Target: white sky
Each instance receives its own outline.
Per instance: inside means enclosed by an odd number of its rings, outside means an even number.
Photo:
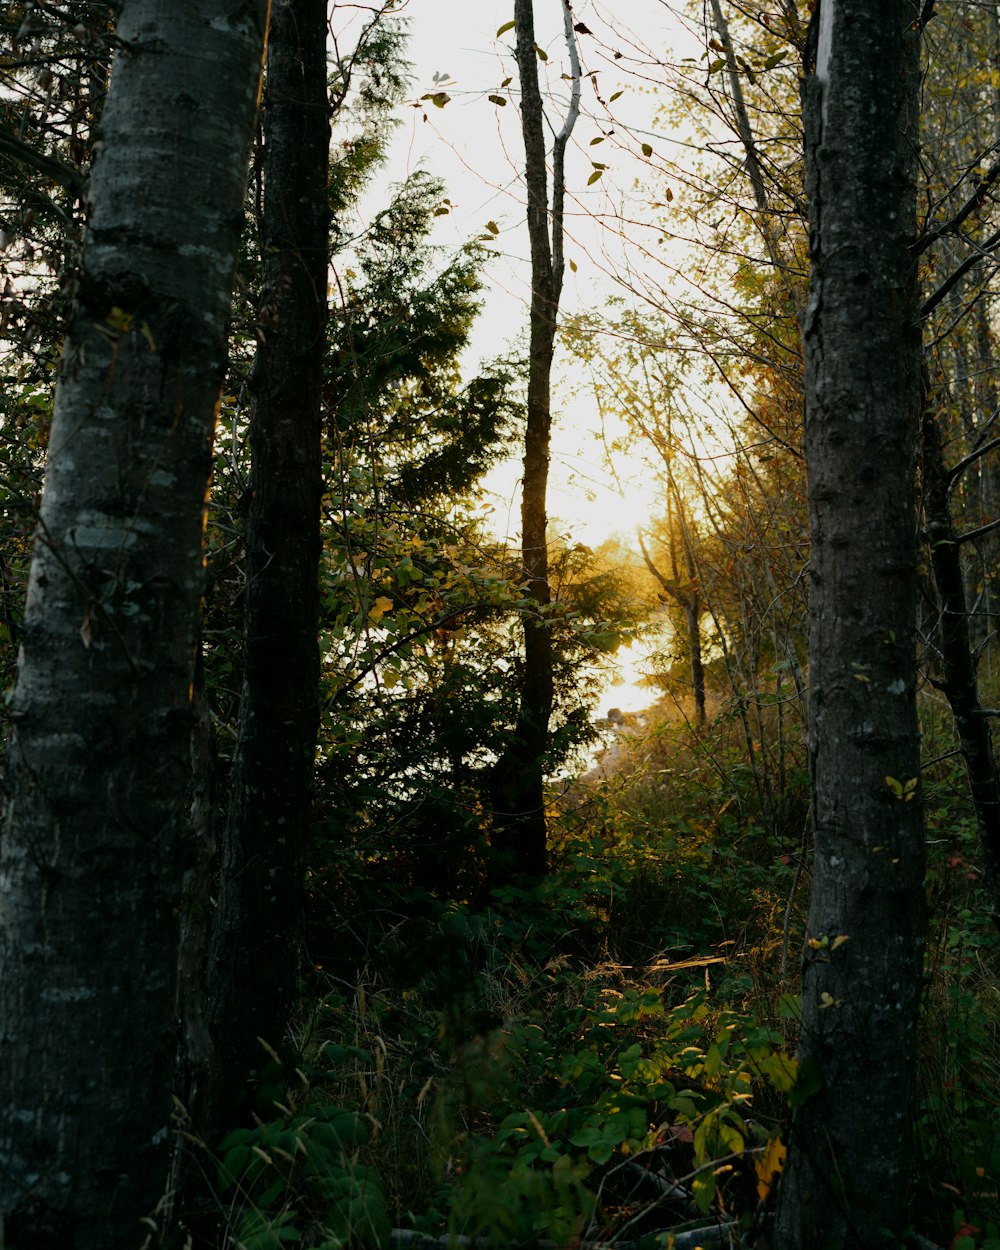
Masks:
[[[385,198],[386,185],[421,167],[443,179],[454,210],[438,220],[437,241],[454,247],[483,232],[488,221],[498,225],[497,259],[487,272],[487,300],[475,331],[473,360],[525,347],[529,285],[519,113],[513,103],[501,108],[487,99],[511,76],[510,92],[518,89],[511,31],[497,39],[496,31],[513,17],[513,0],[410,0],[405,10],[412,30],[407,54],[414,67],[414,98],[443,86],[451,99],[442,110],[428,103],[409,110],[400,126],[385,182],[371,193]],[[548,511],[557,531],[593,546],[616,534],[628,540],[658,507],[656,482],[636,459],[618,459],[622,492],[603,463],[600,424],[592,399],[571,395],[563,361],[554,378],[552,455]],[[607,271],[614,268],[621,243],[595,219],[629,194],[643,167],[612,138],[591,147],[591,141],[609,128],[590,82],[584,84],[582,112],[567,156],[567,260],[576,263],[576,273],[567,266],[562,301],[563,315],[602,308],[617,290]],[[625,22],[662,55],[677,36],[662,0],[574,0],[574,15],[602,37],[580,36],[585,72],[595,68],[601,97],[625,90],[616,106],[641,133],[627,140],[634,148],[648,136],[656,101],[620,68],[609,49],[623,49],[622,66],[634,59]],[[561,0],[535,0],[536,39],[551,59],[538,67],[556,90],[566,90],[558,75],[566,69]],[[493,473],[488,484],[496,497],[498,531],[515,536],[519,525],[519,464],[513,463]],[[593,159],[609,165],[598,184],[587,187]],[[626,11],[618,39],[609,25],[616,11]],[[552,108],[553,125],[562,125],[562,109]],[[443,85],[433,76],[447,74]]]
[[[518,90],[512,31],[497,39],[497,30],[513,18],[513,0],[408,0],[405,9],[411,32],[407,55],[413,66],[413,98],[444,88],[451,99],[442,110],[426,102],[405,112],[385,175],[360,207],[363,214],[386,203],[388,187],[421,167],[444,180],[453,211],[438,219],[435,241],[455,249],[495,222],[497,258],[487,272],[487,298],[474,332],[469,364],[525,347],[530,276],[522,173],[523,151],[516,94],[505,108],[487,100],[509,76],[511,93]],[[566,259],[577,265],[566,269],[561,305],[562,316],[599,309],[622,291],[612,279],[625,245],[600,219],[641,214],[645,198],[635,181],[649,173],[637,156],[641,142],[657,143],[652,120],[658,99],[624,67],[644,68],[643,46],[660,56],[677,55],[682,35],[663,0],[573,0],[574,15],[599,37],[580,36],[584,72],[598,69],[596,84],[603,100],[622,90],[614,108],[621,125],[599,145],[591,141],[611,129],[591,82],[584,83],[582,109],[567,156]],[[553,426],[548,511],[553,531],[594,547],[614,536],[634,546],[635,530],[659,510],[659,486],[639,456],[616,456],[615,475],[605,465],[597,405],[584,391],[574,394],[571,363],[557,358],[553,389]],[[559,74],[568,70],[560,0],[535,0],[536,39],[550,59],[539,66],[544,90],[566,91]],[[635,712],[649,706],[651,692],[638,684],[647,661],[643,645],[618,653],[620,680],[609,683],[601,705]],[[518,541],[520,457],[492,473],[486,484],[494,497],[496,530]],[[594,159],[609,166],[599,182],[588,187]],[[554,100],[550,118],[557,129],[562,123],[564,111]],[[683,54],[699,56],[703,49],[688,42]]]

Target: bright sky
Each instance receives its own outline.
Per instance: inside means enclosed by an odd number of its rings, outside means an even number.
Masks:
[[[488,299],[475,333],[473,352],[480,359],[525,346],[529,286],[519,113],[512,102],[503,108],[488,100],[489,94],[507,94],[500,85],[511,76],[510,91],[518,86],[511,31],[497,38],[497,30],[513,18],[513,0],[408,0],[411,35],[408,54],[414,68],[414,98],[444,88],[451,99],[443,109],[426,102],[408,111],[395,142],[388,182],[422,167],[443,179],[454,209],[439,221],[438,241],[456,247],[495,222],[497,259],[488,272]],[[557,530],[592,546],[617,533],[625,540],[658,509],[658,487],[638,457],[617,457],[618,483],[604,465],[600,423],[592,398],[571,393],[564,362],[554,378],[553,450],[548,510]],[[630,189],[642,170],[616,142],[591,143],[609,128],[591,82],[584,86],[583,109],[567,159],[567,257],[577,268],[567,268],[562,299],[563,315],[602,308],[617,290],[607,270],[614,268],[621,242],[595,219],[622,205],[622,187]],[[602,35],[601,40],[580,35],[584,70],[598,69],[596,86],[603,98],[625,89],[618,106],[641,131],[632,146],[647,135],[656,102],[623,72],[603,44],[624,49],[623,65],[635,52],[624,24],[615,35],[609,11],[627,9],[627,22],[661,55],[670,43],[669,13],[660,0],[574,0],[574,17]],[[539,67],[555,91],[566,90],[559,76],[566,69],[561,0],[536,0],[536,38],[550,59]],[[519,464],[515,462],[493,473],[487,485],[495,493],[497,529],[514,537],[519,527]],[[598,184],[588,187],[594,159],[609,165]],[[555,101],[551,117],[556,128],[562,124],[563,111]]]

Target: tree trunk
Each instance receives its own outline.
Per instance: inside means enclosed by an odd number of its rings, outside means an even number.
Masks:
[[[705,680],[700,624],[702,605],[701,593],[697,582],[692,555],[685,532],[686,560],[689,574],[685,580],[678,576],[677,561],[671,542],[671,577],[666,577],[655,564],[650,556],[640,532],[638,536],[639,546],[647,568],[666,594],[659,596],[662,602],[673,602],[683,611],[687,637],[687,646],[696,728],[703,729],[706,721]]]
[[[701,607],[701,600],[699,592],[695,589],[684,606],[684,611],[687,631],[696,728],[703,729],[706,723],[705,681],[700,627]]]
[[[252,463],[248,518],[242,691],[229,814],[223,837],[218,903],[210,945],[209,984],[210,1027],[224,1086],[216,1110],[241,1097],[264,1056],[258,1037],[276,1049],[282,1042],[296,993],[303,888],[319,710],[318,579],[322,483],[320,406],[327,298],[328,229],[327,184],[329,129],[327,102],[325,0],[274,0],[268,51],[264,123],[264,196],[261,232],[266,326],[253,369],[250,439]]]
[[[941,688],[949,702],[964,757],[982,850],[987,885],[995,921],[1000,925],[1000,787],[989,719],[983,715],[976,665],[970,633],[970,623],[960,553],[960,540],[952,521],[949,488],[953,478],[945,469],[941,432],[934,414],[929,410],[924,413],[922,469],[926,523],[939,610],[939,635],[942,664]]]
[[[550,619],[546,612],[551,600],[548,573],[546,502],[551,428],[550,385],[558,309],[563,277],[563,176],[565,147],[578,113],[580,76],[570,9],[564,8],[566,36],[573,65],[572,97],[568,117],[554,144],[551,241],[542,98],[539,86],[532,0],[515,0],[516,50],[521,89],[521,111],[532,282],[530,313],[529,362],[522,501],[522,559],[527,587],[536,610],[524,616],[524,659],[517,721],[510,744],[493,769],[490,798],[493,806],[491,878],[496,885],[515,875],[539,876],[547,869],[547,830],[544,806],[544,755],[548,745],[553,698],[553,661]]]
[[[779,1190],[774,1243],[778,1250],[865,1250],[896,1244],[907,1222],[910,1182],[909,1139],[914,1100],[915,1036],[923,960],[925,920],[915,654],[916,561],[913,478],[921,399],[920,349],[914,255],[919,8],[909,0],[872,6],[863,0],[821,0],[815,72],[803,84],[812,271],[803,335],[806,365],[806,446],[811,524],[810,753],[813,782],[814,868],[804,965],[800,1049],[800,1103],[794,1113],[786,1173]]]
[[[226,327],[266,23],[265,0],[236,6],[211,0],[126,0],[89,198],[90,219],[64,348],[13,708],[14,731],[7,761],[0,925],[0,1206],[5,1250],[136,1250],[146,1217],[164,1192],[170,1149],[171,1088],[175,1070],[177,936],[185,846],[193,681],[203,579],[202,535],[215,409],[226,356]]]

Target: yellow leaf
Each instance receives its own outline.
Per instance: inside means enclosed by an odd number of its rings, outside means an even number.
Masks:
[[[369,618],[372,622],[377,623],[381,619],[383,615],[393,607],[393,600],[386,596],[379,596],[373,603],[369,611]]]
[[[756,1161],[756,1170],[758,1178],[757,1190],[760,1201],[766,1201],[775,1177],[783,1168],[787,1153],[787,1149],[781,1139],[776,1137],[771,1139],[767,1144],[762,1155]]]
[[[841,934],[835,937],[831,945],[831,950],[835,950],[845,943],[850,940],[849,935]]]
[[[126,312],[118,306],[114,306],[108,314],[106,319],[107,323],[115,330],[126,333],[130,330],[133,319],[133,315]]]

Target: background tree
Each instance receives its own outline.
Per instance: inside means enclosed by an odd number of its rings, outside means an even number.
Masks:
[[[6,1245],[13,1247],[132,1247],[165,1186],[174,1063],[177,921],[185,846],[191,697],[203,578],[201,540],[214,415],[223,368],[231,283],[265,32],[265,5],[212,14],[211,6],[132,0],[122,8],[116,40],[130,52],[117,58],[102,121],[103,146],[89,182],[87,234],[65,342],[12,713],[15,726],[7,758],[3,872],[6,884],[0,952],[4,1031],[0,1199]]]
[[[524,616],[524,659],[517,724],[494,769],[492,788],[493,829],[491,839],[494,878],[498,883],[517,873],[535,877],[546,871],[546,828],[543,776],[553,696],[552,644],[547,610],[551,599],[548,578],[547,488],[551,423],[550,386],[558,310],[564,271],[563,248],[564,173],[565,151],[579,111],[580,73],[570,5],[564,2],[564,23],[571,64],[571,98],[565,122],[555,138],[552,154],[552,196],[549,202],[543,107],[539,86],[532,0],[516,0],[514,24],[521,93],[521,117],[525,156],[525,179],[531,264],[531,288],[525,452],[522,485],[521,549],[526,582],[538,613]]]
[[[259,1038],[276,1048],[284,1035],[296,989],[301,933],[302,898],[319,716],[318,610],[322,476],[321,433],[329,245],[328,171],[330,130],[327,83],[327,0],[278,0],[271,13],[264,98],[263,202],[258,224],[262,285],[257,317],[263,323],[250,382],[250,473],[245,532],[246,558],[243,598],[242,688],[208,964],[210,1027],[218,1072],[230,1089],[239,1090],[264,1059]]]

